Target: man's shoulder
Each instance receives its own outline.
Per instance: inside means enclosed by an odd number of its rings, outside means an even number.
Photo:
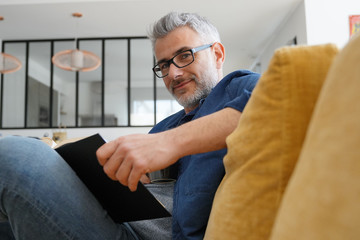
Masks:
[[[236,82],[245,80],[250,81],[255,81],[255,82],[260,78],[260,74],[247,70],[239,70],[232,72],[227,75],[223,78],[223,80],[231,82]]]
[[[207,109],[212,109],[215,107],[216,111],[221,109],[225,107],[231,107],[240,111],[242,111],[248,100],[260,76],[259,74],[246,70],[239,70],[231,73],[224,77],[213,90],[210,94],[206,100]]]
[[[257,82],[260,77],[260,74],[247,70],[238,70],[233,72],[232,72],[227,75],[221,80],[217,86],[216,85],[217,90],[224,91],[236,92],[238,91],[242,92],[243,89],[246,89],[250,91],[254,88]]]

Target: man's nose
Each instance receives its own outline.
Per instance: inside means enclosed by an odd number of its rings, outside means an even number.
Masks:
[[[177,77],[182,75],[183,73],[183,69],[181,68],[179,68],[172,63],[171,65],[170,63],[168,76],[174,79]]]

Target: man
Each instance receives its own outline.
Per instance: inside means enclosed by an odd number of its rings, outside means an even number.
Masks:
[[[186,14],[170,13],[157,22],[149,36],[152,42],[157,63],[153,69],[155,74],[163,79],[166,87],[185,109],[158,123],[147,135],[140,134],[121,137],[102,146],[97,152],[99,162],[108,176],[135,191],[139,181],[148,182],[145,174],[171,166],[177,181],[174,188],[173,196],[172,227],[168,225],[171,219],[162,219],[116,224],[104,213],[101,207],[61,158],[51,149],[30,139],[9,138],[0,141],[0,164],[4,170],[0,171],[0,211],[9,221],[17,238],[24,237],[38,239],[167,239],[171,238],[176,239],[203,239],[215,192],[224,174],[222,159],[226,152],[226,138],[235,128],[259,75],[248,71],[236,71],[222,79],[222,68],[225,58],[225,52],[216,28],[205,19],[195,14]],[[172,197],[172,184],[170,188],[166,188],[157,192],[159,199],[163,195]],[[22,145],[20,149],[15,148],[20,140]],[[151,189],[155,184],[146,184]]]

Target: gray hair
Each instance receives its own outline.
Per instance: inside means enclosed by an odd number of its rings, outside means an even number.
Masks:
[[[183,13],[171,12],[160,19],[152,25],[152,29],[149,29],[148,36],[151,41],[153,50],[157,39],[165,37],[169,33],[174,30],[180,27],[187,26],[197,32],[204,41],[208,41],[209,43],[216,42],[220,42],[220,36],[216,27],[205,18],[200,16],[195,13]]]

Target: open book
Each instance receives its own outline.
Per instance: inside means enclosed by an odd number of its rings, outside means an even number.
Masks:
[[[105,174],[102,167],[98,162],[96,155],[96,150],[106,142],[103,139],[98,133],[94,135],[75,142],[65,144],[56,148],[55,149],[72,168],[87,187],[97,199],[114,221],[119,223],[124,222],[158,218],[172,216],[165,208],[145,187],[142,183],[139,183],[136,191],[132,192],[120,183],[112,180]]]

